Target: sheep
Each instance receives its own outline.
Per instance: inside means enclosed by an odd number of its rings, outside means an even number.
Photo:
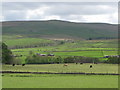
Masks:
[[[82,62],[79,64],[84,64]]]
[[[25,66],[25,64],[22,64],[22,66]]]
[[[15,64],[12,64],[12,66],[15,66]]]
[[[92,65],[90,65],[90,68],[92,68]]]
[[[64,64],[63,66],[68,66],[68,64]]]

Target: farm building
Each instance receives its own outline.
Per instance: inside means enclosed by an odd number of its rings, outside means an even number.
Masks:
[[[49,54],[46,56],[54,56],[54,54]]]
[[[43,56],[54,56],[54,54],[42,54],[36,53],[36,55]]]
[[[36,53],[36,55],[43,56],[48,56],[45,54]]]
[[[24,55],[11,55],[14,57],[22,57]]]

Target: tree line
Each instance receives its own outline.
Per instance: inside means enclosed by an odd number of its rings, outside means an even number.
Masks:
[[[56,64],[63,63],[97,63],[100,61],[98,60],[100,59],[91,57],[77,56],[70,56],[63,58],[60,56],[41,56],[33,54],[33,55],[26,56],[28,57],[25,59],[25,62],[28,64],[51,64],[58,63]]]

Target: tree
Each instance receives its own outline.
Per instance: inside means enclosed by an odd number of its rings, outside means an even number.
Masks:
[[[11,50],[10,51],[5,43],[2,43],[2,63],[9,64],[11,63],[13,58]]]
[[[111,58],[110,56],[106,62],[107,63],[115,64],[119,64],[120,62],[120,57],[115,56],[111,56]]]
[[[60,44],[64,44],[66,42],[62,41],[61,40]]]

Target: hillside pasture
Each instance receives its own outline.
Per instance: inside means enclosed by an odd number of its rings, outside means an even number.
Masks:
[[[118,46],[118,40],[114,39],[108,40],[67,40],[69,41],[64,40],[58,41],[60,40],[56,41],[58,40],[53,40],[38,38],[37,38],[21,37],[21,38],[17,36],[3,36],[3,42],[5,42],[8,46],[10,48],[15,48],[13,49],[17,48],[17,49],[21,48],[36,47],[40,47],[47,46],[47,48],[51,48],[50,47],[55,50],[66,50],[68,51],[72,49],[73,50],[79,50],[81,48],[117,48]]]
[[[38,47],[45,46],[49,44],[53,44],[55,43],[51,40],[42,39],[38,38],[21,38],[17,39],[13,39],[7,40],[9,39],[5,40],[4,39],[4,43],[6,43],[7,44],[9,48],[23,48],[34,47]]]

